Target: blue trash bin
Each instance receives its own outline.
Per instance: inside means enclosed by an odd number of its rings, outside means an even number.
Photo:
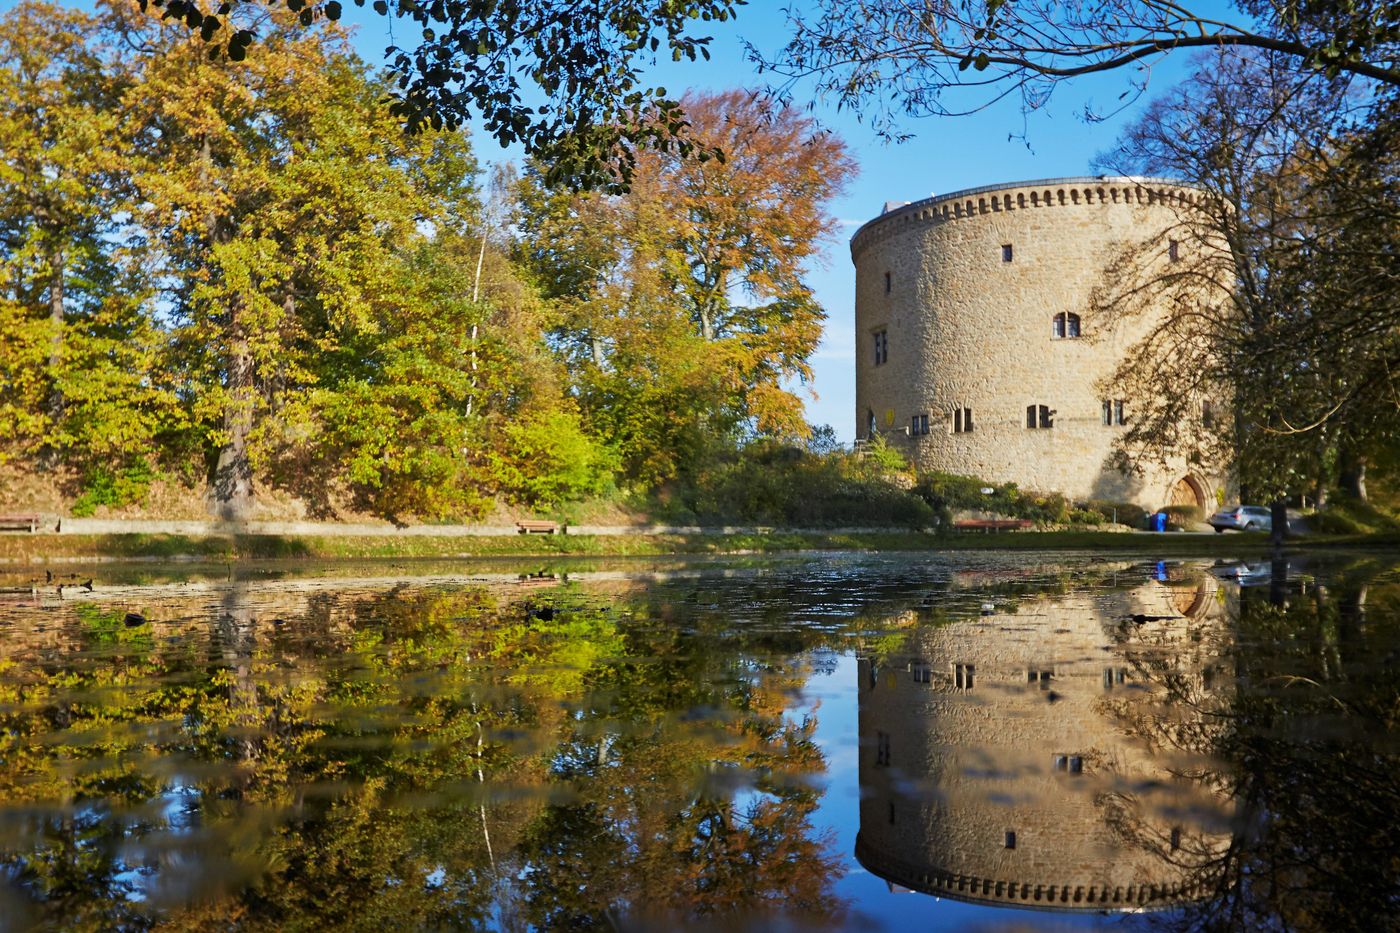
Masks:
[[[1165,532],[1167,528],[1168,514],[1162,510],[1150,516],[1150,530],[1157,532]]]

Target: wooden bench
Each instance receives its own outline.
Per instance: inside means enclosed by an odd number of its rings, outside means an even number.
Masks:
[[[33,533],[38,531],[41,521],[41,516],[37,513],[12,513],[10,514],[0,514],[0,530],[23,530]]]
[[[1035,526],[1033,521],[1025,519],[997,519],[983,520],[967,519],[953,522],[953,528],[957,531],[972,531],[995,532],[1006,530],[1025,530]]]
[[[546,520],[522,520],[516,522],[519,534],[554,534],[558,532],[559,528],[558,522]]]

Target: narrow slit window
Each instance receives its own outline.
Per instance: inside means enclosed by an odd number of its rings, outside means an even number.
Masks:
[[[1005,263],[1009,263],[1013,261],[1013,244],[1003,244],[1001,248],[1002,254],[1002,261]]]
[[[886,271],[884,274],[884,290],[887,295],[892,292],[892,277],[890,272]]]
[[[1180,244],[1178,240],[1174,239],[1169,239],[1168,248],[1168,256],[1170,262],[1177,262],[1180,258]]]
[[[882,731],[877,731],[876,765],[882,767],[889,767],[891,760],[891,738],[889,734]]]

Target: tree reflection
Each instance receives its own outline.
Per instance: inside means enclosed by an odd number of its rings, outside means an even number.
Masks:
[[[818,796],[809,778],[826,767],[808,722],[785,713],[808,673],[799,651],[828,637],[814,631],[795,638],[799,656],[770,653],[767,634],[737,635],[717,613],[681,609],[689,623],[660,619],[642,596],[603,600],[563,587],[529,597],[551,600],[551,613],[525,613],[521,598],[480,587],[273,599],[233,584],[212,603],[165,601],[140,630],[123,627],[120,613],[90,606],[28,627],[4,646],[0,669],[0,907],[9,924],[101,929],[157,924],[258,928],[580,928],[638,918],[759,917],[771,910],[824,923],[841,910],[829,886],[839,872],[828,840],[810,821]]]

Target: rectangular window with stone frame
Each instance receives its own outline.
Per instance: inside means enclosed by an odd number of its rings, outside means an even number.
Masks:
[[[973,423],[972,410],[969,406],[953,409],[952,422],[952,429],[954,433],[967,433],[973,431]]]

